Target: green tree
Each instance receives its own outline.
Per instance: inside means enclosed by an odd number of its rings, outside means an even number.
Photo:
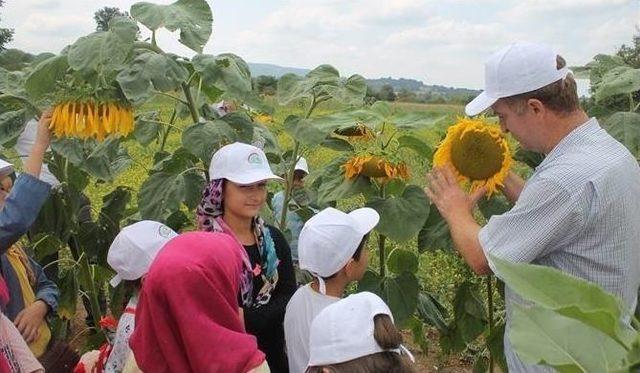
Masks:
[[[2,51],[5,49],[5,45],[13,40],[14,30],[12,29],[4,28],[0,28],[0,51]],[[4,0],[0,0],[0,7],[2,7],[4,3]]]
[[[395,101],[396,99],[396,95],[392,86],[388,84],[386,84],[381,87],[379,94],[378,92],[378,97],[380,100],[387,101]]]
[[[275,95],[277,88],[277,79],[273,76],[261,75],[254,79],[254,87],[260,94],[271,95]]]
[[[640,68],[640,32],[633,37],[632,44],[629,45],[623,44],[617,52],[616,54],[621,57],[624,61],[626,63],[634,68]]]
[[[109,28],[109,22],[115,17],[121,16],[128,17],[129,15],[127,11],[122,11],[116,7],[104,7],[94,13],[94,19],[96,23],[96,31],[107,31]]]

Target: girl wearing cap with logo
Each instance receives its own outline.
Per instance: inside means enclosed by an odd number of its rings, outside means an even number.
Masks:
[[[287,306],[284,323],[290,373],[300,373],[304,371],[309,360],[309,332],[313,319],[327,306],[340,300],[349,284],[362,278],[366,270],[368,262],[368,251],[365,247],[368,235],[379,221],[379,214],[371,208],[360,208],[348,214],[333,208],[326,208],[307,221],[301,231],[299,242],[299,258],[300,268],[308,271],[315,277],[312,282],[298,289]]]
[[[326,307],[314,320],[311,326],[310,343],[310,357],[306,373],[411,373],[415,371],[412,365],[414,359],[410,352],[402,345],[402,335],[393,322],[393,316],[387,305],[376,294],[366,292],[351,295],[346,298]]]
[[[158,254],[144,280],[136,314],[136,326],[129,343],[134,354],[136,362],[142,372],[164,373],[177,372],[264,373],[269,372],[264,353],[259,350],[255,337],[246,333],[238,312],[238,297],[245,252],[235,239],[228,234],[204,232],[189,232],[180,235],[168,242]],[[132,360],[128,360],[124,372],[135,371],[130,369]]]
[[[270,180],[283,180],[271,171],[266,156],[262,150],[254,146],[241,143],[235,143],[222,147],[213,155],[209,170],[210,182],[203,192],[203,198],[197,209],[198,230],[214,232],[224,232],[235,238],[245,249],[244,262],[240,294],[241,304],[243,308],[246,330],[257,337],[259,348],[265,352],[270,367],[273,372],[288,372],[288,366],[284,348],[284,333],[282,324],[286,305],[296,289],[296,285],[289,246],[281,232],[274,227],[266,224],[259,215],[267,197],[266,182]]]

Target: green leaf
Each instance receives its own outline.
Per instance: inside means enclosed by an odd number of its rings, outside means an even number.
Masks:
[[[411,273],[405,272],[396,277],[388,277],[382,278],[374,272],[367,271],[362,279],[358,284],[358,291],[368,291],[373,292],[380,296],[387,304],[392,312],[396,325],[402,326],[416,311],[418,295],[420,288],[417,278]]]
[[[29,118],[29,117],[25,109],[17,110],[0,113],[0,144],[4,145],[14,143],[24,129]]]
[[[331,65],[321,65],[308,73],[306,77],[301,77],[294,74],[285,74],[279,79],[277,87],[277,100],[280,105],[286,105],[290,103],[304,98],[319,97],[325,97],[332,98],[348,105],[360,105],[366,93],[366,84],[364,78],[358,75],[354,75],[346,79],[339,76],[339,72]]]
[[[458,352],[463,350],[470,343],[476,340],[483,332],[486,326],[486,315],[484,305],[480,297],[468,280],[459,286],[454,299],[454,313],[455,317],[453,323],[449,327],[449,333],[441,335],[441,343],[443,350],[451,352]]]
[[[19,96],[24,96],[25,94],[24,88],[25,76],[24,72],[16,71],[9,71],[5,69],[0,67],[0,93],[5,94],[9,94]]]
[[[221,120],[209,121],[202,123],[197,123],[185,128],[182,134],[182,146],[196,156],[202,160],[203,164],[208,168],[213,153],[223,146],[236,141],[236,133],[234,129],[225,122]]]
[[[60,279],[59,286],[60,295],[57,312],[58,316],[66,320],[71,320],[74,316],[76,312],[76,304],[78,297],[78,285],[76,272],[73,267],[65,272],[65,273]]]
[[[121,138],[110,138],[103,142],[98,142],[91,139],[84,141],[74,138],[61,138],[52,142],[51,147],[53,151],[66,158],[73,164],[83,171],[96,178],[108,182],[112,181],[121,173],[128,168],[132,161],[126,149],[120,146]]]
[[[107,71],[116,71],[122,67],[133,49],[133,45],[138,33],[138,28],[135,22],[127,17],[119,17],[112,20],[108,31],[101,31],[79,38],[75,43],[70,46],[67,55],[69,66],[75,70],[80,71],[92,71],[96,72]],[[64,59],[60,61],[53,71],[60,73],[60,68],[65,64]]]
[[[159,119],[158,112],[154,111],[140,114],[136,116],[135,121],[135,125],[133,134],[135,138],[141,145],[146,146],[155,140],[158,140],[160,136],[162,128],[160,124],[156,123]]]
[[[430,343],[427,338],[427,334],[423,322],[414,316],[413,316],[407,320],[406,324],[411,331],[413,340],[420,348],[424,354],[428,354],[428,348]]]
[[[612,136],[624,144],[634,156],[638,157],[640,154],[640,114],[632,112],[616,112],[605,120],[605,128]]]
[[[397,197],[391,196],[385,199],[377,197],[371,199],[367,204],[367,206],[375,209],[380,215],[380,221],[376,228],[377,231],[395,241],[402,242],[406,241],[414,237],[420,230],[423,226],[429,214],[429,206],[428,201],[423,191],[420,187],[413,185],[408,185],[404,191],[401,197]]]
[[[253,143],[254,139],[254,132],[258,131],[261,127],[254,125],[250,118],[247,114],[239,112],[233,112],[222,117],[220,120],[227,124],[236,131],[236,141],[247,143]],[[264,141],[265,144],[268,141]]]
[[[508,368],[504,351],[504,342],[505,330],[506,326],[504,322],[497,325],[494,325],[493,329],[489,329],[489,335],[486,342],[487,347],[500,368],[504,372],[508,372]]]
[[[173,91],[180,87],[181,83],[187,80],[188,76],[188,71],[174,59],[169,56],[150,52],[146,52],[139,55],[123,70],[117,76],[117,80],[127,98],[136,105],[141,104],[153,96],[155,90],[163,92]]]
[[[321,142],[320,145],[327,148],[338,151],[349,152],[353,152],[354,150],[353,146],[347,141],[342,139],[330,136]]]
[[[160,5],[144,2],[140,2],[133,5],[130,10],[131,16],[153,31],[163,27],[172,32],[180,29],[180,43],[199,53],[201,53],[205,45],[211,36],[212,30],[213,17],[211,9],[205,0],[180,0],[169,5]]]
[[[185,149],[179,149],[170,157],[163,160],[155,165],[149,177],[143,183],[138,194],[138,204],[142,218],[160,221],[164,221],[169,216],[180,209],[181,203],[185,203],[190,208],[194,208],[200,200],[200,194],[206,181],[202,174],[196,170],[188,170],[195,166],[195,158]]]
[[[424,292],[420,292],[418,299],[418,303],[417,307],[418,315],[422,321],[431,326],[435,327],[441,333],[445,333],[448,331],[448,327],[446,323],[447,313],[446,308],[438,301],[434,295]]]
[[[416,254],[407,250],[396,248],[389,255],[387,259],[387,266],[390,271],[396,274],[400,274],[405,271],[411,273],[416,274],[418,270],[419,259]]]
[[[448,225],[436,208],[431,208],[427,219],[424,225],[418,235],[418,247],[420,254],[428,250],[445,249],[453,249],[453,244]]]
[[[545,158],[544,154],[526,150],[519,148],[515,154],[514,157],[515,160],[522,162],[526,164],[532,168],[536,168]]]
[[[607,335],[625,344],[629,344],[627,331],[622,329],[621,321],[626,312],[621,302],[614,296],[604,291],[596,284],[564,273],[556,269],[545,266],[509,262],[496,257],[490,256],[498,276],[514,291],[524,298],[567,317],[575,319],[598,330]]]
[[[294,139],[305,145],[313,146],[324,141],[331,132],[337,128],[335,124],[324,122],[314,122],[307,120],[295,115],[290,115],[285,120],[283,125],[286,132],[290,134]]]
[[[404,112],[395,114],[387,118],[387,121],[399,129],[413,129],[411,130],[426,128],[432,128],[444,122],[449,116],[445,114],[434,112],[423,112],[417,111],[415,112]]]
[[[30,240],[31,244],[34,254],[34,259],[39,262],[53,254],[57,253],[62,248],[66,247],[66,244],[62,242],[59,238],[52,234],[44,233],[40,233],[34,237]]]
[[[428,159],[432,159],[434,151],[432,147],[420,139],[412,135],[403,135],[398,137],[399,147],[402,148],[408,148],[412,150],[416,153],[423,158]]]
[[[536,306],[528,308],[515,304],[512,319],[510,323],[509,338],[512,345],[520,358],[528,364],[544,364],[555,368],[561,372],[611,372],[622,367],[622,363],[626,355],[625,349],[601,332],[575,319],[564,316],[551,310]]]
[[[494,195],[490,198],[481,198],[478,203],[478,207],[485,218],[488,219],[494,215],[500,215],[510,210],[512,205],[505,199],[507,198],[502,195]]]
[[[251,76],[249,68],[245,61],[237,55],[228,53],[216,56],[208,55],[195,55],[192,60],[193,66],[196,72],[200,73],[203,79],[203,85],[208,87],[213,86],[220,90],[224,91],[224,95],[229,98],[245,101],[246,96],[253,95]]]
[[[63,79],[69,66],[66,55],[58,55],[45,60],[40,63],[31,71],[26,80],[25,84],[25,88],[27,92],[32,99],[37,101],[53,93],[56,89],[59,80]]]
[[[628,66],[619,66],[621,67],[616,67],[607,72],[603,77],[595,92],[595,97],[598,102],[605,98],[615,95],[632,93],[640,90],[640,69],[634,69]]]

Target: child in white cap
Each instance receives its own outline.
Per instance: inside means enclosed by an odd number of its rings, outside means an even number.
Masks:
[[[402,344],[402,333],[394,326],[392,313],[383,300],[373,293],[364,292],[354,294],[327,307],[319,313],[311,325],[310,344],[310,358],[308,362],[307,373],[344,372],[391,373],[411,373],[415,371],[412,366],[413,356]]]
[[[299,261],[301,269],[309,271],[315,278],[312,282],[298,289],[287,306],[284,323],[290,373],[300,373],[305,371],[309,358],[309,332],[313,319],[326,307],[340,300],[347,285],[362,278],[366,270],[368,262],[368,252],[365,247],[368,234],[378,224],[379,214],[371,208],[360,208],[348,214],[333,208],[327,208],[308,220],[301,231],[299,242]]]
[[[141,287],[141,280],[148,271],[157,254],[164,245],[178,234],[162,223],[154,221],[141,221],[123,228],[115,238],[109,249],[107,261],[112,268],[116,271],[116,275],[111,279],[110,283],[113,287],[118,286],[121,282],[130,287],[133,293],[119,321],[113,347],[104,367],[104,372],[111,373],[121,372],[130,353],[128,342],[135,325],[135,314],[138,301],[138,294]]]
[[[267,199],[267,182],[271,180],[282,181],[282,179],[273,173],[263,150],[255,146],[237,142],[222,147],[213,155],[209,169],[210,182],[204,190],[201,202],[197,209],[198,229],[202,231],[219,232],[231,235],[244,247],[245,257],[240,288],[240,297],[247,332],[256,336],[260,350],[264,352],[270,368],[275,372],[286,372],[288,367],[284,344],[283,319],[286,305],[296,289],[296,284],[289,245],[281,232],[276,228],[265,223],[259,214]]]

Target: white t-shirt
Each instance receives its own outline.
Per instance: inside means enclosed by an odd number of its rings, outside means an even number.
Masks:
[[[291,373],[301,373],[305,371],[310,358],[309,347],[309,339],[311,323],[318,313],[331,304],[340,300],[340,298],[324,295],[313,290],[309,284],[299,288],[294,294],[287,305],[284,320],[284,328],[289,367]]]

